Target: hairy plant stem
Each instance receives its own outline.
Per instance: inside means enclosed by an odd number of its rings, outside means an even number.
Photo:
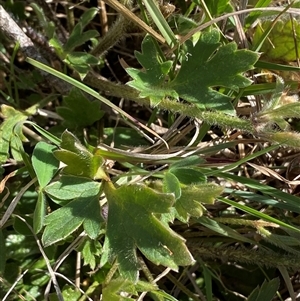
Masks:
[[[205,246],[199,242],[199,240],[190,239],[187,241],[187,245],[194,257],[209,258],[216,260],[221,260],[225,262],[231,261],[236,262],[251,264],[261,265],[269,267],[277,267],[282,266],[287,268],[291,268],[295,269],[300,267],[299,257],[295,256],[295,254],[287,254],[289,253],[282,254],[276,253],[272,251],[268,251],[259,249],[257,250],[224,246],[225,247],[219,247]]]
[[[104,287],[108,285],[112,279],[114,275],[118,268],[118,263],[115,261],[112,266],[108,273],[107,274],[105,280],[104,279],[103,285]]]
[[[132,26],[131,22],[122,15],[120,15],[116,21],[108,31],[100,40],[97,46],[92,50],[91,54],[97,57],[99,57],[109,50],[109,49],[115,45],[123,38],[124,38],[124,35],[127,31]]]
[[[221,112],[211,111],[205,111],[198,108],[197,106],[168,99],[164,99],[156,106],[159,108],[164,110],[168,110],[172,112],[181,114],[193,118],[197,118],[206,122],[210,125],[217,125],[223,129],[234,129],[243,131],[249,133],[254,133],[254,129],[251,122],[246,119],[242,119],[234,116],[230,116],[226,114]],[[128,86],[116,84],[107,80],[94,72],[90,72],[86,77],[84,81],[87,84],[93,87],[98,89],[103,93],[107,95],[132,100],[142,105],[150,106],[150,100],[146,98],[140,98],[138,91]]]

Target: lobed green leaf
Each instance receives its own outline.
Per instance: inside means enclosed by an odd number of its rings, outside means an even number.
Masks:
[[[65,125],[69,128],[74,128],[90,126],[91,125],[102,118],[104,114],[104,112],[100,110],[99,102],[93,102],[88,100],[79,89],[73,87],[68,95],[63,97],[63,101],[62,106],[56,108],[57,113],[64,118]]]
[[[142,44],[142,53],[136,52],[136,56],[139,61],[145,70],[141,71],[131,68],[126,69],[127,73],[134,79],[126,84],[140,91],[140,97],[150,97],[151,104],[155,105],[167,97],[171,97],[177,100],[181,98],[189,102],[194,103],[201,109],[211,109],[221,111],[231,115],[236,115],[231,101],[231,97],[214,89],[216,87],[222,87],[236,91],[251,85],[251,80],[242,75],[243,72],[252,69],[258,58],[257,53],[246,50],[237,50],[237,46],[234,42],[224,45],[220,44],[220,38],[218,30],[210,30],[212,31],[202,33],[200,38],[195,46],[191,41],[186,41],[186,52],[182,59],[180,68],[175,78],[171,81],[167,81],[167,76],[166,71],[171,70],[172,63],[163,59],[158,53],[152,38],[146,36]],[[164,68],[166,64],[169,68]]]
[[[145,186],[139,185],[125,186],[115,189],[111,183],[107,183],[104,190],[108,201],[108,207],[107,230],[104,245],[104,256],[110,260],[117,258],[119,271],[123,278],[136,282],[138,278],[138,263],[136,249],[137,248],[151,261],[156,264],[161,264],[177,271],[178,265],[188,265],[194,262],[193,258],[184,243],[184,239],[159,220],[159,214],[168,213],[174,201],[174,195],[159,193]]]

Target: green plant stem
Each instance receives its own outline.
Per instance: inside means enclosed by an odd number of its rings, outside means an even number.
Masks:
[[[168,110],[177,113],[202,120],[211,125],[217,125],[224,129],[235,129],[243,131],[249,133],[254,133],[254,128],[249,120],[243,119],[237,117],[231,116],[221,112],[205,111],[201,110],[194,105],[189,104],[175,101],[176,100],[164,99],[159,103],[157,107],[164,110]],[[86,77],[84,81],[87,84],[101,91],[100,93],[103,93],[110,96],[118,97],[127,99],[132,100],[142,105],[150,106],[150,100],[146,98],[139,98],[139,92],[132,88],[128,86],[124,85],[120,85],[109,81],[91,71]]]
[[[299,257],[295,256],[295,254],[286,254],[275,253],[271,251],[259,250],[253,250],[244,248],[228,247],[229,246],[219,247],[205,246],[200,243],[198,239],[190,239],[187,241],[187,245],[194,257],[209,258],[214,259],[212,260],[218,259],[224,262],[230,261],[243,263],[261,265],[269,267],[274,267],[283,266],[289,268],[299,268],[300,264]]]
[[[69,6],[73,6],[72,1],[69,0],[69,5],[67,5],[65,11],[66,11],[67,21],[68,31],[71,32],[72,32],[73,28],[74,28],[75,24],[74,9],[70,9],[72,8]]]
[[[200,301],[200,299],[193,294],[190,290],[173,276],[170,273],[166,275],[167,278],[172,281],[173,285],[174,283],[176,287],[177,287],[184,293],[193,300],[196,301]]]
[[[128,29],[132,26],[131,22],[122,15],[120,15],[116,21],[105,35],[100,40],[97,46],[92,50],[91,54],[97,57],[99,57],[120,41],[120,39],[124,38],[124,35]]]
[[[107,286],[110,282],[112,279],[112,278],[117,270],[118,269],[118,265],[117,261],[115,261],[112,266],[108,273],[107,274],[103,284],[103,287]]]
[[[144,261],[140,256],[138,259],[138,260],[141,268],[148,281],[151,283],[153,283],[154,279],[151,273],[151,272]]]
[[[237,218],[228,218],[220,217],[218,218],[214,218],[214,220],[221,223],[226,224],[236,225],[249,226],[256,229],[259,227],[272,227],[277,228],[279,227],[277,224],[261,220],[252,220]]]

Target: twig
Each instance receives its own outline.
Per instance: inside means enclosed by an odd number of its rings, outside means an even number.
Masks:
[[[99,14],[101,25],[101,29],[102,35],[105,35],[108,31],[108,20],[107,15],[106,8],[105,4],[103,0],[97,0],[99,9],[100,7]]]
[[[28,271],[28,269],[24,271],[16,280],[5,295],[2,300],[3,301],[5,301],[8,297],[10,293],[14,290],[14,288],[23,277]]]
[[[10,16],[0,4],[0,31],[11,40],[15,44],[19,43],[19,47],[26,57],[32,58],[49,66],[49,64],[45,58],[39,53],[37,48],[32,41],[22,30],[18,25]],[[50,86],[55,88],[58,92],[62,94],[66,94],[70,90],[71,86],[46,72],[40,70],[40,72],[45,79],[49,84]]]
[[[185,286],[175,278],[172,274],[169,274],[165,276],[184,293],[193,300],[196,301],[201,301],[198,297]]]
[[[170,268],[166,268],[163,272],[156,277],[152,282],[153,284],[157,283],[157,282],[168,274],[171,270]],[[148,292],[146,291],[147,292],[143,292],[139,297],[137,300],[138,301],[142,301],[144,297],[145,297]]]
[[[156,40],[162,44],[165,44],[165,39],[148,25],[139,18],[126,7],[119,2],[120,1],[112,0],[104,0],[105,4],[106,3],[120,13],[126,18],[132,22],[133,22],[138,26],[155,38]]]
[[[77,252],[76,259],[76,263],[75,280],[75,285],[76,287],[80,288],[80,280],[81,264],[81,252]]]
[[[207,301],[206,297],[205,296],[200,289],[191,273],[189,272],[191,271],[187,271],[186,274],[191,282],[195,290],[199,296],[202,301]]]

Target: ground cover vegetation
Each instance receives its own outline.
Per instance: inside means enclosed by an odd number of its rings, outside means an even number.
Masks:
[[[99,1],[8,1],[0,1],[0,99],[1,103],[0,150],[1,169],[0,202],[0,300],[183,300],[269,301],[274,300],[296,300],[299,292],[300,232],[299,186],[300,106],[298,101],[300,28],[298,2],[205,0],[176,0],[171,2],[111,0]]]

